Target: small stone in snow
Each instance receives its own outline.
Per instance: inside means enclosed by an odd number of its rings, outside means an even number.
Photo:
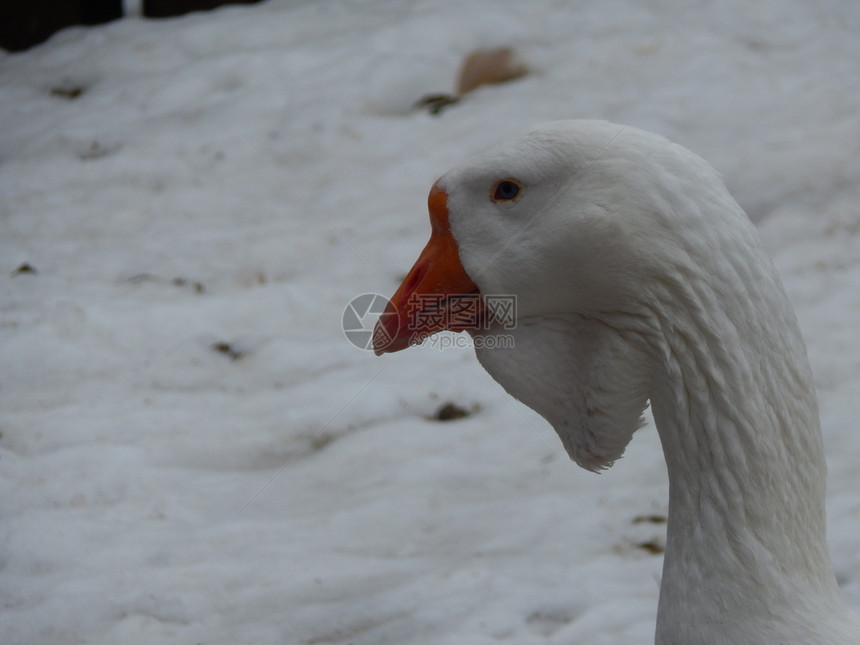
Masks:
[[[25,274],[29,274],[34,275],[38,273],[35,267],[28,263],[24,262],[14,270],[11,274],[13,277],[18,275]]]
[[[433,417],[433,419],[440,421],[451,421],[469,416],[471,412],[453,403],[449,402],[441,406],[437,411]]]

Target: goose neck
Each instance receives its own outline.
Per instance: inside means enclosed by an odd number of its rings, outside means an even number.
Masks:
[[[786,302],[772,301],[765,321],[755,316],[755,308],[736,310],[732,319],[721,312],[686,320],[661,320],[661,356],[651,404],[667,463],[670,485],[669,522],[658,623],[674,625],[668,630],[676,636],[678,624],[712,625],[719,634],[725,616],[755,633],[748,623],[772,620],[785,613],[798,617],[797,606],[813,614],[816,608],[840,606],[839,596],[828,555],[825,530],[825,467],[815,394],[805,350],[794,316]],[[683,642],[712,642],[695,638]]]

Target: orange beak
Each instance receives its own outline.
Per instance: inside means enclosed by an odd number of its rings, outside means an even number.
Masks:
[[[376,354],[399,351],[415,344],[419,344],[430,335],[443,330],[458,331],[480,328],[484,321],[486,312],[478,287],[467,274],[459,258],[458,246],[450,230],[446,193],[435,184],[429,193],[428,202],[432,230],[430,239],[412,268],[389,302],[374,329],[373,346]]]

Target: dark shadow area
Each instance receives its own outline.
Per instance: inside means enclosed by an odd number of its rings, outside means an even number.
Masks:
[[[121,18],[124,14],[124,0],[0,0],[0,48],[13,52],[22,51],[42,43],[59,30],[73,25],[98,25]],[[261,0],[142,0],[142,13],[147,18],[165,18],[183,15],[191,12],[210,10],[226,4],[255,4]]]

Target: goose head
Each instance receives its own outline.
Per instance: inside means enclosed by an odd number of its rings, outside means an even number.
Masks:
[[[685,327],[683,311],[673,321],[660,314],[671,297],[674,309],[699,306],[684,286],[714,279],[732,281],[719,257],[750,255],[745,248],[756,243],[749,223],[708,164],[690,152],[658,136],[637,129],[599,121],[563,121],[544,125],[515,137],[445,173],[430,191],[431,239],[396,294],[377,328],[376,353],[398,351],[442,329],[472,333],[480,362],[506,390],[545,417],[555,428],[573,460],[592,471],[606,467],[621,455],[659,383],[655,370],[665,349],[664,326]],[[488,303],[515,297],[516,323],[498,324]],[[472,306],[472,316],[451,316],[451,312]],[[507,343],[491,342],[503,335]]]
[[[377,354],[403,349],[442,329],[470,332],[480,364],[512,395],[539,413],[554,427],[572,459],[589,470],[605,469],[621,456],[650,401],[669,473],[669,519],[657,624],[657,643],[695,642],[713,644],[840,643],[858,641],[860,626],[841,600],[827,553],[824,506],[825,469],[814,387],[799,326],[777,274],[751,223],[709,164],[680,146],[634,128],[593,121],[564,121],[538,127],[452,169],[436,182],[429,195],[432,237],[377,324],[374,337]],[[493,298],[516,298],[516,318],[492,307]]]

